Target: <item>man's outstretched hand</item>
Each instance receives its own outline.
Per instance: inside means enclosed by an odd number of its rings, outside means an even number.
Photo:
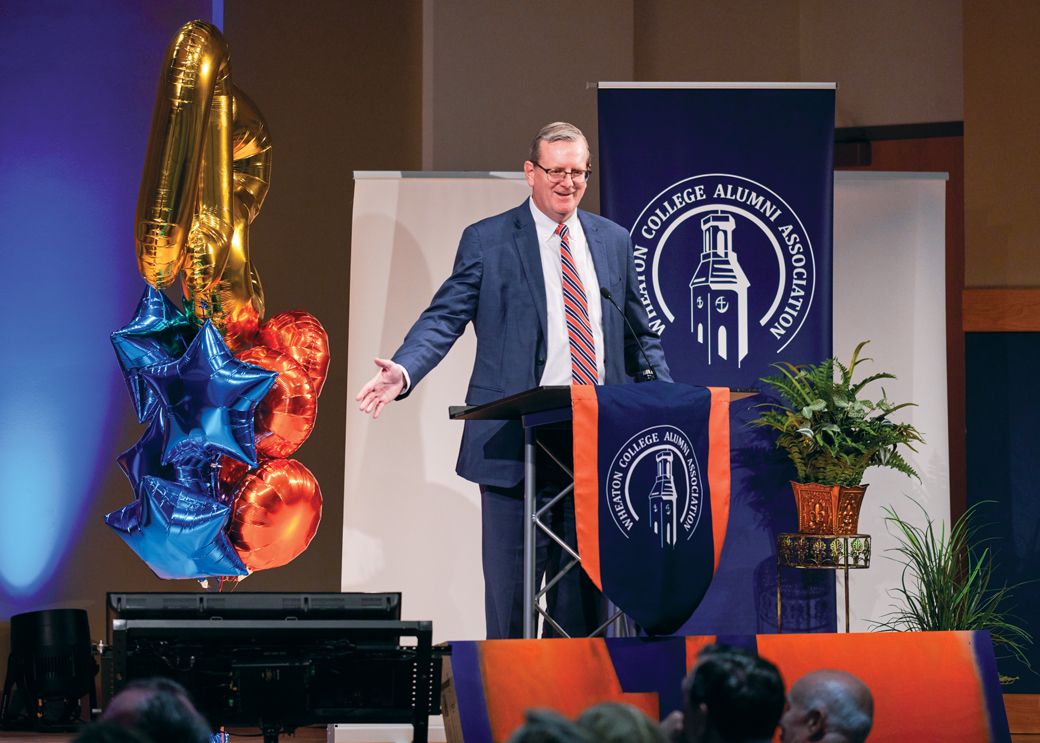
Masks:
[[[375,358],[374,362],[379,369],[375,376],[360,390],[355,399],[361,412],[372,415],[373,419],[377,419],[385,405],[394,400],[400,395],[405,385],[405,377],[400,366],[387,359]]]

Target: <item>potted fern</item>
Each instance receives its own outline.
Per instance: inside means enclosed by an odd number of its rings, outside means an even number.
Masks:
[[[877,372],[857,381],[853,379],[858,365],[871,360],[859,356],[867,341],[856,346],[848,365],[830,357],[817,364],[774,363],[779,374],[761,380],[779,393],[782,402],[762,404],[763,412],[751,424],[776,431],[776,446],[785,451],[796,468],[797,480],[791,483],[798,507],[798,531],[811,534],[853,534],[857,532],[859,511],[867,485],[862,483],[864,471],[871,466],[887,467],[919,479],[916,472],[903,456],[901,446],[915,452],[914,444],[924,442],[921,434],[912,424],[892,421],[891,414],[914,403],[893,404],[882,389],[880,398],[872,400],[863,396],[865,387],[880,380],[896,378],[891,373]]]

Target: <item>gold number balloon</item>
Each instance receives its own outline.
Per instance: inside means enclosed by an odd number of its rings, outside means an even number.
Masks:
[[[263,204],[270,183],[271,145],[265,121],[256,106],[232,84],[228,47],[219,30],[204,21],[192,21],[182,28],[169,47],[160,81],[137,207],[136,248],[141,276],[158,289],[169,285],[181,274],[186,311],[200,324],[210,318],[233,350],[245,348],[253,341],[265,311],[260,279],[249,259],[248,228]]]
[[[188,245],[214,233],[226,244],[230,242],[232,226],[230,204],[230,157],[223,157],[223,150],[230,154],[231,136],[230,68],[226,43],[217,28],[201,21],[194,21],[184,25],[169,46],[161,75],[137,207],[135,234],[139,269],[146,280],[158,289],[171,284],[184,264]],[[220,174],[215,167],[226,159],[226,173]],[[205,168],[203,161],[206,154],[210,156]],[[225,193],[224,205],[218,202]],[[211,201],[203,207],[201,200]]]
[[[191,294],[192,282],[184,282],[185,304],[200,321],[210,317],[234,352],[253,344],[265,311],[263,289],[258,275],[250,260],[249,241],[249,226],[261,209],[269,188],[272,151],[267,127],[255,104],[236,86],[233,90],[234,115],[233,146],[233,234],[224,269],[215,284],[198,295]]]

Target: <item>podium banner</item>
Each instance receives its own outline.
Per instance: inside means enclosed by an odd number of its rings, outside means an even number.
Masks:
[[[832,355],[831,284],[832,251],[834,88],[832,84],[751,85],[646,85],[600,83],[598,97],[602,213],[631,231],[639,290],[652,327],[659,333],[672,376],[679,383],[758,389],[774,362],[813,363]],[[746,427],[763,395],[733,406],[733,514],[729,544],[712,587],[685,633],[766,632],[775,629],[775,534],[795,526],[794,506],[788,481],[794,473],[763,432]],[[803,614],[784,618],[784,626],[806,630],[834,630],[834,588],[831,576],[805,575],[790,578]]]
[[[677,630],[692,614],[710,585],[724,544],[729,512],[729,389],[654,382],[635,385],[573,385],[572,390],[576,529],[582,568],[606,596],[651,634],[668,634]]]

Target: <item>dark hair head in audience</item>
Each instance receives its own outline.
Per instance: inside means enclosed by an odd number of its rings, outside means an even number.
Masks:
[[[666,743],[666,738],[655,721],[651,721],[642,711],[628,704],[607,702],[596,705],[584,711],[578,719],[578,723],[597,743]]]
[[[684,684],[684,715],[683,728],[686,739],[693,742],[747,743],[770,740],[783,712],[785,701],[783,682],[775,665],[742,648],[711,644],[702,650]]]
[[[593,738],[575,723],[553,711],[544,709],[533,709],[525,712],[525,723],[517,729],[509,739],[508,743],[594,743],[597,739]]]
[[[114,696],[102,714],[102,720],[127,727],[143,733],[154,743],[209,743],[211,737],[210,726],[194,706],[187,691],[179,684],[169,679],[158,677],[131,681]]]
[[[139,731],[112,722],[98,721],[85,726],[73,740],[73,743],[154,743],[152,740]]]

